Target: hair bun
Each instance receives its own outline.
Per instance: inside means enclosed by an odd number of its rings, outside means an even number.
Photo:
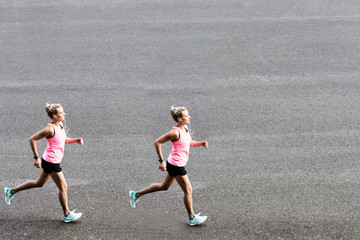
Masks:
[[[46,103],[45,109],[48,116],[52,119],[54,114],[57,114],[57,108],[61,107],[61,105],[59,104],[52,104]]]
[[[186,110],[186,108],[184,107],[177,107],[171,106],[170,113],[173,119],[177,122],[178,122],[178,118],[181,118],[182,116],[182,111]]]

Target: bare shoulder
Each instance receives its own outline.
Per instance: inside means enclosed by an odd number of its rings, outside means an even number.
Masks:
[[[42,136],[45,137],[52,137],[54,134],[54,127],[50,125],[48,125],[45,127],[40,131]]]
[[[174,136],[179,136],[179,129],[175,128],[172,128],[168,133]]]
[[[168,141],[173,141],[178,139],[179,135],[178,130],[174,128],[175,129],[172,129],[168,132],[163,135],[154,141],[157,143],[164,143]]]
[[[180,136],[179,130],[177,128],[173,128],[168,132],[169,138],[169,140],[174,141],[178,140]]]

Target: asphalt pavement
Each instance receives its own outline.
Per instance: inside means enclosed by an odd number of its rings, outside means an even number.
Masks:
[[[28,138],[46,125],[49,120],[45,113],[45,103],[60,103],[64,107],[70,137],[83,137],[85,145],[67,145],[62,166],[68,185],[69,206],[84,214],[78,222],[64,224],[55,184],[51,180],[42,188],[17,193],[11,205],[0,204],[0,239],[360,239],[360,148],[359,131],[360,73],[360,2],[353,0],[338,1],[328,0],[275,0],[214,1],[204,0],[178,1],[173,0],[35,1],[0,1],[0,108],[1,112],[0,125],[0,182],[1,190],[37,177],[39,170],[34,167]],[[194,210],[209,217],[202,226],[188,227],[182,192],[176,183],[170,190],[143,196],[135,209],[130,208],[128,192],[162,180],[164,173],[159,170],[153,141],[174,126],[169,111],[172,106],[186,106],[191,116],[191,127],[195,140],[208,140],[209,148],[192,148],[187,168],[193,189]],[[172,146],[168,143],[162,147],[166,157]],[[44,150],[46,142],[38,141],[39,153]]]

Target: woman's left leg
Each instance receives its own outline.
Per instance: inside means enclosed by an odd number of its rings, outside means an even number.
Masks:
[[[33,188],[43,187],[46,184],[50,177],[49,173],[45,173],[43,168],[42,170],[41,168],[39,175],[36,180],[30,180],[23,183],[16,187],[11,190],[11,193],[14,194],[21,191]]]
[[[176,180],[182,189],[184,193],[184,203],[189,216],[189,219],[192,219],[195,215],[193,210],[192,191],[192,187],[189,179],[187,175],[183,175],[183,176],[178,175],[177,177],[176,175]]]
[[[64,176],[62,172],[52,172],[51,175],[51,177],[57,186],[59,190],[59,200],[63,210],[64,214],[64,216],[67,216],[69,213],[68,205],[67,188],[67,184]]]
[[[170,176],[168,172],[167,171],[161,183],[154,183],[143,189],[137,192],[136,191],[136,196],[139,197],[140,197],[146,194],[159,191],[165,191],[169,189],[175,181],[175,178],[171,176]]]

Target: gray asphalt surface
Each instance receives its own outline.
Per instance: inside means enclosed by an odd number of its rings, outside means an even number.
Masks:
[[[45,102],[60,102],[67,113],[67,126],[72,137],[83,137],[85,146],[68,145],[62,165],[68,185],[69,207],[84,213],[80,221],[72,224],[64,224],[55,184],[51,181],[41,189],[34,189],[17,194],[10,205],[0,204],[0,239],[360,239],[360,170],[359,111],[360,2],[355,0],[315,0],[311,1],[279,0],[210,1],[206,0],[178,1],[173,0],[65,1],[16,1],[0,1],[0,39],[1,161],[0,182],[1,190],[37,177],[39,170],[34,168],[28,137],[45,126],[48,120],[44,111]],[[193,148],[187,170],[193,186],[194,210],[208,216],[206,223],[198,227],[189,227],[180,189],[176,184],[168,191],[144,196],[133,210],[129,205],[128,191],[140,189],[163,178],[163,172],[159,171],[153,140],[168,131],[173,124],[169,112],[171,105],[188,107],[195,139],[209,141],[209,149]],[[165,143],[163,150],[165,157],[172,146]],[[39,141],[39,153],[45,148],[45,141]]]

